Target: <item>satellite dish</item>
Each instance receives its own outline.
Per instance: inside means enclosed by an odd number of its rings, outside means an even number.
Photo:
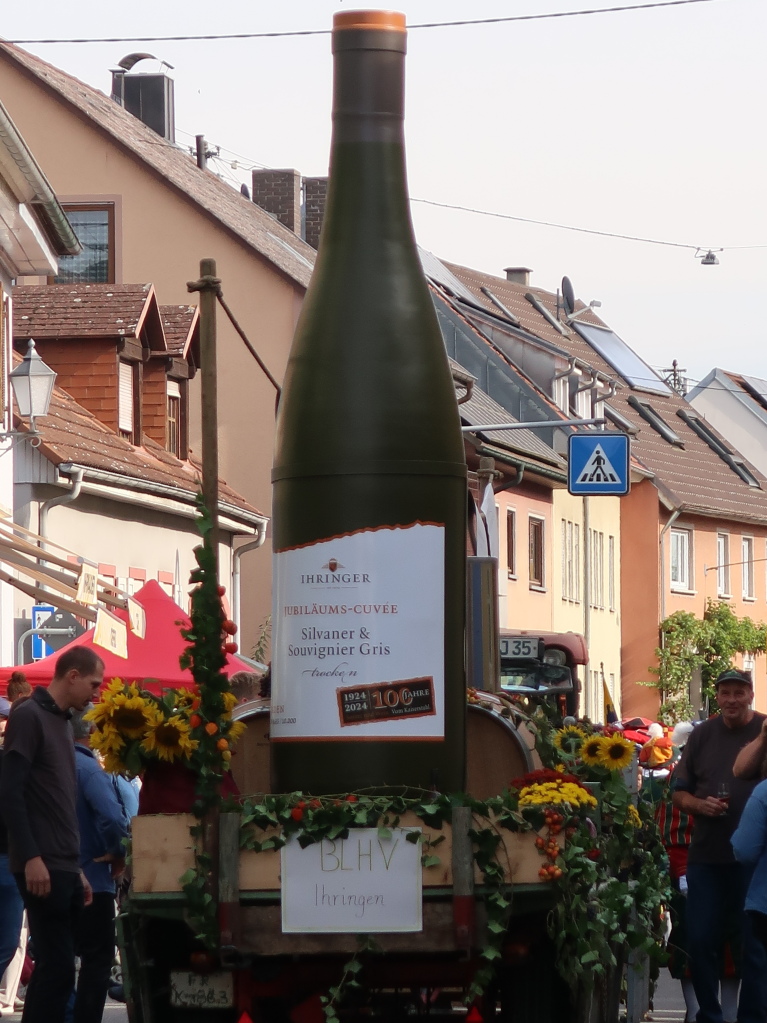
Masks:
[[[564,276],[561,283],[561,288],[566,316],[571,316],[575,310],[575,296],[573,286],[569,278]]]

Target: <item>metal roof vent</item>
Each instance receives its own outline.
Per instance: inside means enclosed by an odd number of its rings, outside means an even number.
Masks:
[[[148,59],[157,60],[151,53],[136,52],[127,55],[120,61],[117,68],[112,70],[112,99],[168,141],[175,143],[174,81],[163,72],[165,68],[172,70],[172,66],[164,62],[160,62],[161,71],[153,73],[130,73],[135,65],[142,60]]]

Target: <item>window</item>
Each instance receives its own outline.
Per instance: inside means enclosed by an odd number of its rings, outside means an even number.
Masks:
[[[729,547],[729,535],[725,533],[719,533],[717,536],[717,594],[721,597],[730,595],[730,581],[729,564],[730,560]]]
[[[591,595],[590,604],[592,608],[604,609],[604,533],[594,530],[589,530],[588,548],[591,584]]]
[[[744,599],[753,600],[755,596],[754,577],[754,538],[745,536],[742,539],[741,555],[742,561],[742,595]]]
[[[672,529],[670,538],[671,552],[671,590],[690,591],[692,574],[691,570],[692,550],[692,536],[691,531],[683,529]]]
[[[529,583],[530,587],[544,588],[544,523],[542,519],[530,517],[529,522]]]
[[[578,604],[580,600],[580,524],[562,518],[562,599]]]
[[[82,246],[82,251],[76,255],[59,257],[59,273],[54,279],[55,283],[114,283],[114,204],[105,204],[63,204],[66,214]]]
[[[608,536],[608,607],[611,612],[616,611],[616,600],[615,571],[616,567],[615,562],[615,536]]]
[[[554,379],[552,386],[552,395],[554,402],[560,410],[566,413],[568,412],[569,385],[567,376]]]
[[[181,435],[181,394],[178,382],[170,380],[167,383],[167,450],[178,458],[182,458]]]
[[[509,578],[516,578],[516,538],[515,534],[516,526],[516,514],[514,510],[507,509],[506,526],[507,554],[507,569]]]
[[[628,398],[628,403],[669,443],[680,448],[684,448],[684,443],[676,432],[671,428],[648,402],[641,400],[632,394]]]
[[[119,434],[131,443],[137,443],[137,418],[136,410],[138,387],[138,364],[120,360],[119,365],[118,425]]]

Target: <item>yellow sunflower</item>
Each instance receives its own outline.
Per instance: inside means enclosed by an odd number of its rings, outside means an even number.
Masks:
[[[242,735],[246,731],[247,725],[244,721],[237,721],[232,723],[228,731],[228,737],[231,743],[235,743]]]
[[[171,762],[175,760],[190,759],[192,752],[199,746],[197,740],[191,740],[188,722],[180,715],[176,714],[166,718],[159,716],[141,744],[143,751],[156,754],[159,759]]]
[[[175,690],[175,701],[177,709],[188,709],[192,707],[193,702],[199,698],[197,694],[186,687]]]
[[[633,743],[619,735],[615,734],[603,740],[599,758],[602,765],[612,771],[621,771],[630,765],[634,755],[635,747]]]
[[[109,717],[110,723],[115,729],[126,737],[132,739],[141,738],[152,725],[157,714],[157,710],[154,703],[142,697],[138,690],[132,691],[134,687],[129,687],[128,692],[116,695],[111,702],[112,706]]]
[[[116,753],[107,752],[103,754],[103,766],[105,771],[111,774],[126,774],[126,766]]]
[[[225,712],[230,713],[238,703],[238,699],[236,695],[230,691],[226,691],[222,693],[222,699],[224,704]]]
[[[553,740],[555,747],[567,753],[577,753],[580,749],[584,739],[586,738],[585,733],[580,729],[573,725],[568,725],[558,730],[557,731]]]
[[[107,721],[95,727],[90,737],[90,744],[93,749],[104,755],[109,754],[119,754],[125,745],[125,740]]]
[[[633,804],[629,804],[627,808],[626,822],[636,828],[642,828],[642,821],[637,809]]]
[[[603,737],[598,735],[592,735],[583,742],[580,749],[580,757],[583,763],[589,766],[600,766],[603,764],[602,759],[602,748],[605,741]]]

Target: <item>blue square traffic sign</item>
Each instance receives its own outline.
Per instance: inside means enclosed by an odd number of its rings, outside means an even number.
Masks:
[[[589,432],[570,435],[568,445],[568,490],[572,495],[625,495],[629,489],[629,438],[626,434],[615,432]]]

